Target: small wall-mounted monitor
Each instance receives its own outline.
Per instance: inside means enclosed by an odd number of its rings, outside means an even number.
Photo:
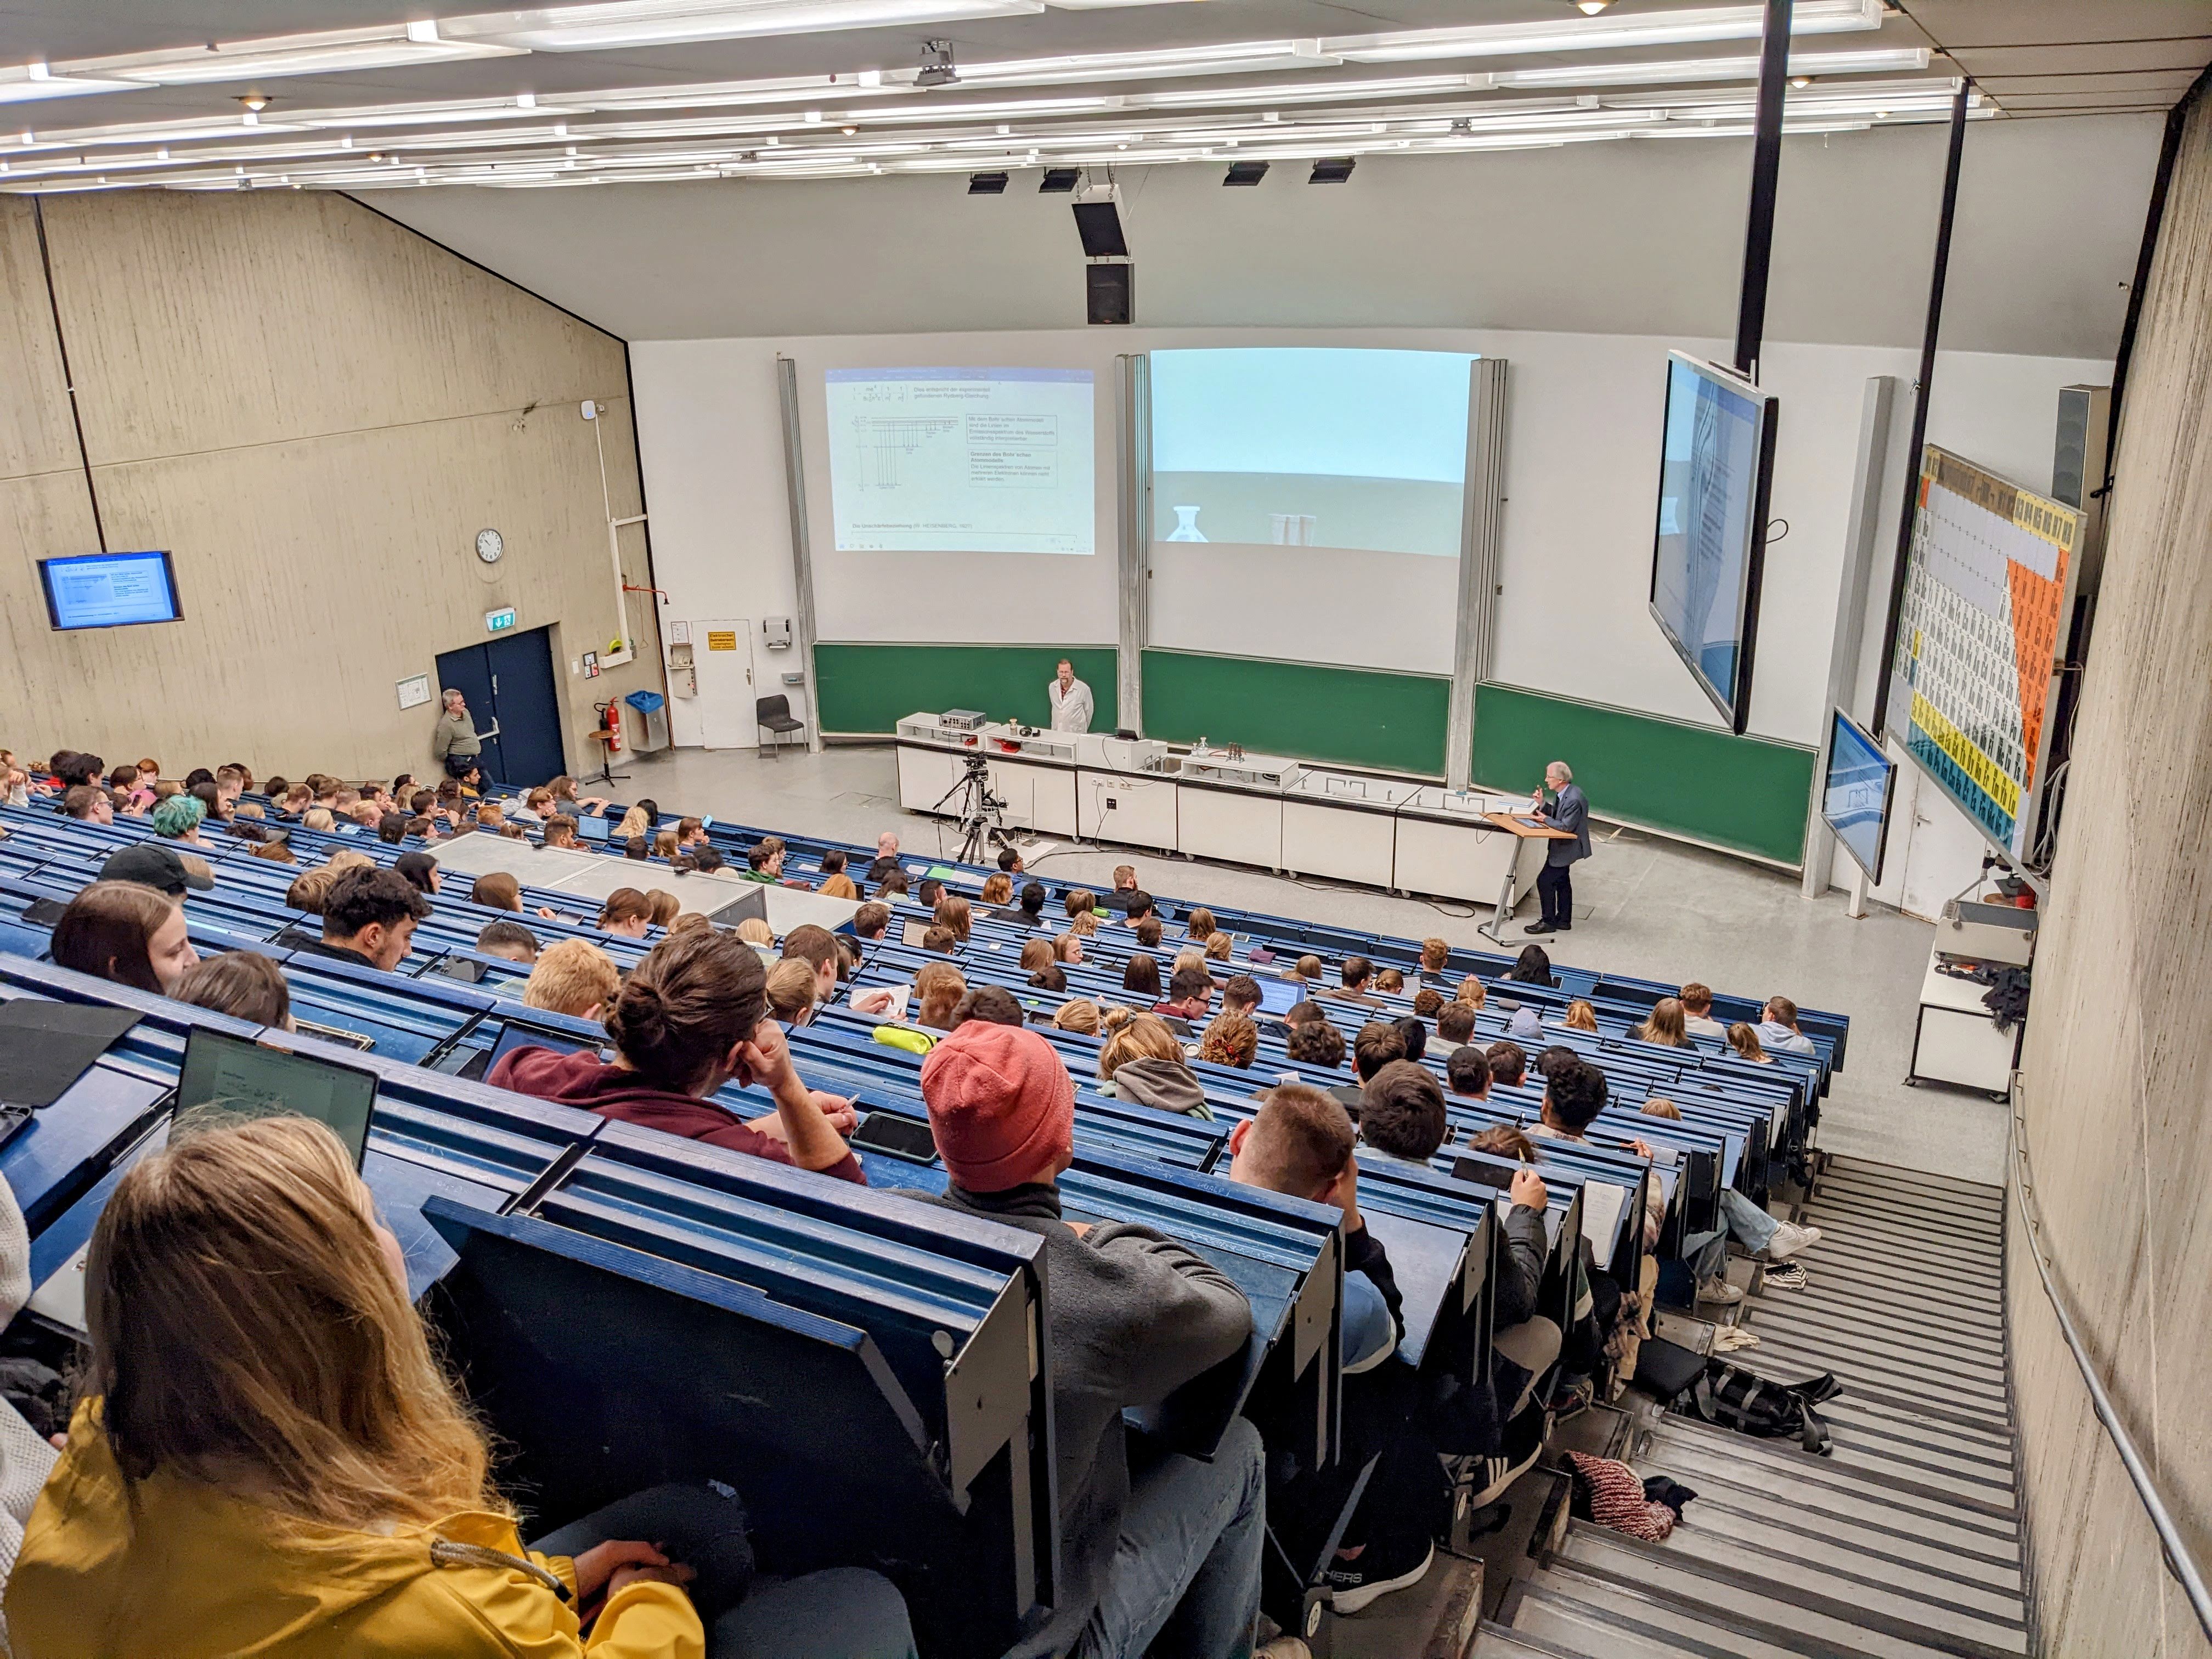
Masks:
[[[164,550],[77,556],[38,562],[52,627],[58,631],[179,621],[183,617],[169,553]]]
[[[1745,379],[1678,352],[1669,354],[1661,479],[1649,600],[1650,611],[1671,645],[1735,735],[1746,731],[1777,422],[1775,399]]]
[[[1832,714],[1820,812],[1823,819],[1845,852],[1862,867],[1871,884],[1880,884],[1887,820],[1894,790],[1897,766],[1872,736],[1838,708]]]

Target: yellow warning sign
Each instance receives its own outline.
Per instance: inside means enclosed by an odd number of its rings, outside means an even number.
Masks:
[[[710,652],[733,652],[737,649],[735,631],[708,630],[708,647]]]

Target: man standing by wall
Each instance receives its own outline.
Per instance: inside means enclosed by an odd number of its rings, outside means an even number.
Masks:
[[[1549,841],[1546,864],[1535,880],[1542,911],[1540,921],[1524,930],[1528,934],[1546,934],[1572,929],[1573,903],[1571,875],[1571,864],[1590,855],[1587,803],[1583,792],[1573,783],[1571,770],[1564,761],[1556,761],[1547,766],[1544,784],[1538,793],[1538,817],[1573,838]],[[1547,789],[1554,798],[1547,805],[1542,798]]]
[[[1055,678],[1048,684],[1048,693],[1051,713],[1050,727],[1054,732],[1081,732],[1089,731],[1095,710],[1094,695],[1087,684],[1076,678],[1071,660],[1064,658],[1058,662]]]
[[[433,736],[433,757],[442,763],[449,776],[463,776],[477,761],[482,746],[461,691],[449,688],[443,691],[443,709]]]

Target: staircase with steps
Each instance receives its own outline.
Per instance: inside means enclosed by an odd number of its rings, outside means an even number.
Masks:
[[[2029,1651],[2002,1308],[2002,1189],[1855,1159],[1832,1159],[1800,1218],[1822,1229],[1823,1241],[1800,1256],[1808,1276],[1803,1289],[1763,1287],[1741,1304],[1739,1322],[1760,1344],[1733,1357],[1747,1369],[1788,1382],[1832,1370],[1844,1391],[1820,1409],[1834,1437],[1829,1456],[1808,1455],[1793,1441],[1757,1440],[1673,1414],[1636,1425],[1622,1455],[1642,1474],[1669,1475],[1699,1494],[1668,1540],[1653,1545],[1575,1519],[1540,1543],[1472,1649],[1476,1659],[2021,1659]]]

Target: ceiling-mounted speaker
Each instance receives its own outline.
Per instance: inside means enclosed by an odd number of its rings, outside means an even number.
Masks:
[[[1133,263],[1124,260],[1094,263],[1086,266],[1087,322],[1093,325],[1131,325],[1133,319]]]
[[[1338,157],[1318,160],[1313,165],[1308,183],[1316,185],[1338,184],[1347,182],[1356,166],[1356,157]]]
[[[974,195],[1000,195],[1006,192],[1009,181],[1009,174],[1005,172],[981,172],[969,174],[968,193]]]
[[[1075,167],[1048,167],[1044,170],[1038,193],[1071,193],[1074,191],[1081,178],[1081,169]]]
[[[1257,186],[1268,172],[1270,164],[1264,161],[1239,161],[1230,163],[1223,181],[1224,186]]]
[[[1074,202],[1073,210],[1085,258],[1127,258],[1130,252],[1119,216],[1117,202],[1110,193],[1095,198]]]

